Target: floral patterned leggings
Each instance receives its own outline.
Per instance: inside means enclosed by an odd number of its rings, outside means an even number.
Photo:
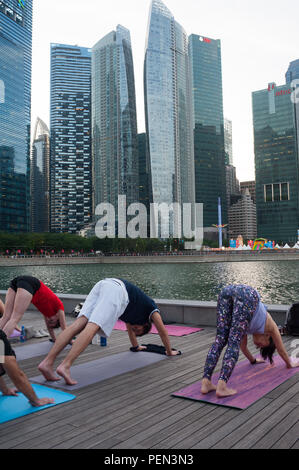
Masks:
[[[227,344],[227,349],[224,356],[219,380],[228,381],[238,360],[240,345],[242,338],[247,332],[249,325],[259,303],[259,295],[256,290],[249,286],[243,285],[229,285],[222,290],[218,297],[217,310],[217,331],[215,340],[207,356],[205,365],[203,378],[211,380],[212,375],[222,351]]]

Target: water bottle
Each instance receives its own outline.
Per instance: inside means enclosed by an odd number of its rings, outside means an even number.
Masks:
[[[25,328],[23,325],[21,328],[20,342],[25,342],[26,340],[26,335]]]
[[[100,345],[103,347],[107,345],[107,341],[106,337],[101,336],[100,341]]]

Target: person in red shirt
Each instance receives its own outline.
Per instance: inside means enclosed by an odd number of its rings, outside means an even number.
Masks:
[[[9,337],[17,326],[31,302],[41,313],[44,317],[46,325],[52,340],[56,340],[54,329],[60,327],[63,331],[67,327],[66,323],[63,303],[48,287],[35,277],[29,276],[18,276],[11,281],[6,297],[3,316],[0,320],[0,327],[5,333]]]

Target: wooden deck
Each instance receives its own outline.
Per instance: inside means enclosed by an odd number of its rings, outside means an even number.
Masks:
[[[247,449],[252,448],[299,449],[299,373],[243,411],[172,397],[171,393],[200,379],[208,349],[214,338],[215,328],[205,328],[204,331],[180,338],[171,338],[172,346],[183,351],[183,355],[177,358],[161,361],[154,365],[133,371],[75,391],[76,399],[71,402],[49,409],[0,425],[0,449],[22,448],[43,449],[51,448],[56,449],[197,449]],[[75,364],[87,362],[95,359],[102,355],[110,355],[129,350],[127,333],[114,330],[106,348],[90,345]],[[19,363],[29,377],[37,376],[37,366],[42,358],[33,358]],[[142,342],[160,344],[159,338],[156,334],[142,338]],[[289,352],[292,339],[285,337],[284,341]],[[249,344],[251,351],[256,352],[250,340]],[[240,360],[244,359],[241,353]]]

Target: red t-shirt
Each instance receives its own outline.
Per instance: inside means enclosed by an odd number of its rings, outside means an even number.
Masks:
[[[34,294],[31,303],[46,317],[51,317],[57,314],[58,310],[64,310],[63,304],[59,298],[44,284],[40,280],[40,287],[36,293]]]

